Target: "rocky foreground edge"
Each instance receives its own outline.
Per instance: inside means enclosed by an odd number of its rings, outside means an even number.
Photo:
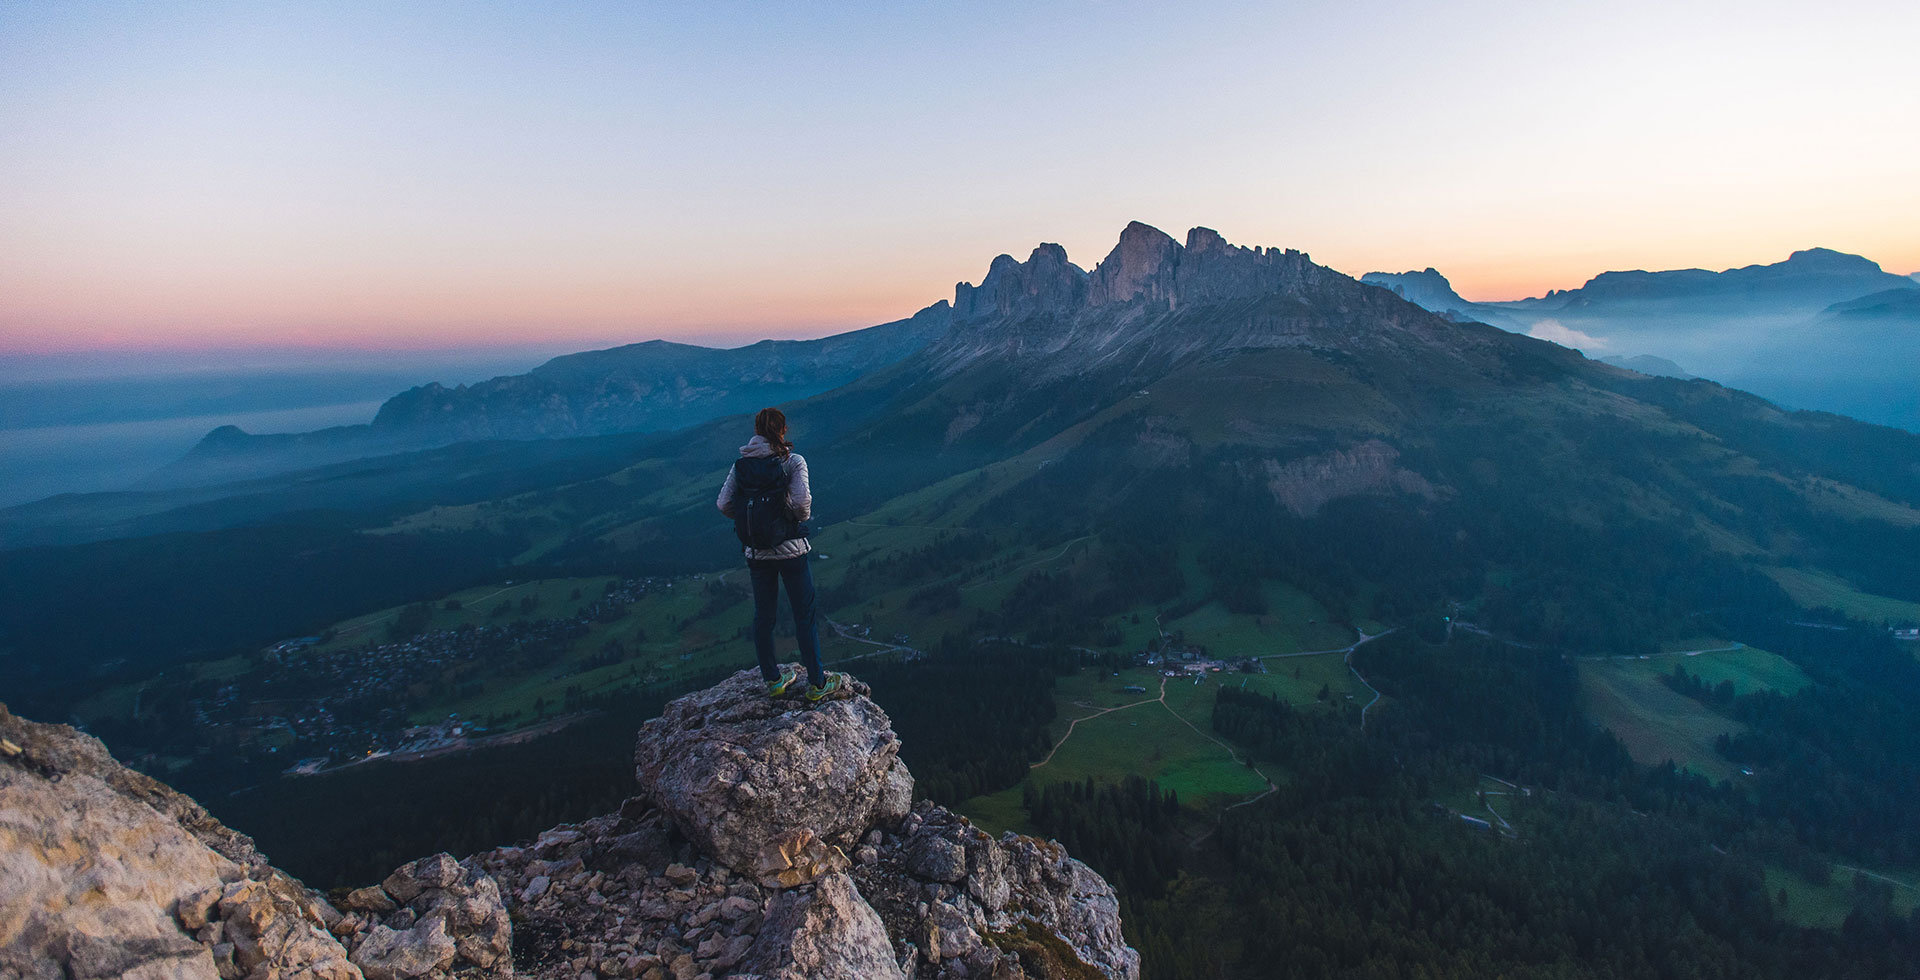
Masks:
[[[427,980],[462,977],[826,980],[881,978],[1069,978],[1137,980],[1139,957],[1122,939],[1116,896],[1109,884],[1055,843],[1009,833],[994,839],[943,807],[912,800],[912,783],[889,720],[859,681],[835,700],[816,706],[767,699],[754,671],[744,671],[713,687],[687,695],[641,727],[636,750],[637,793],[613,813],[547,831],[532,842],[457,859],[442,853],[407,864],[379,883],[325,897],[271,866],[249,838],[223,826],[194,801],[114,761],[98,741],[65,726],[33,723],[0,710],[0,980],[32,978]]]

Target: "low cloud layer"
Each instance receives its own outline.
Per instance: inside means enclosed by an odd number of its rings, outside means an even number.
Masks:
[[[1594,336],[1566,326],[1554,319],[1544,319],[1533,324],[1526,334],[1531,337],[1548,341],[1587,353],[1606,351],[1611,347],[1611,342],[1606,338]]]

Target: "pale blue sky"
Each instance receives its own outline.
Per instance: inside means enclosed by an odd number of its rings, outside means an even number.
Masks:
[[[982,273],[991,256],[1058,240],[1081,265],[1097,262],[1129,219],[1174,231],[1205,223],[1237,242],[1297,247],[1346,272],[1440,266],[1470,298],[1506,298],[1574,284],[1601,269],[1761,263],[1814,244],[1865,253],[1901,273],[1920,269],[1920,98],[1910,47],[1920,20],[1914,3],[1764,4],[798,4],[0,3],[0,350],[309,344],[363,346],[817,334],[904,315]]]

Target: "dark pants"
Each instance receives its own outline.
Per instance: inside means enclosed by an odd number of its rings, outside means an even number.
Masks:
[[[770,682],[778,680],[779,672],[774,649],[773,637],[779,582],[784,581],[794,620],[798,644],[810,685],[820,686],[825,683],[817,634],[814,585],[811,577],[809,555],[804,554],[793,558],[777,560],[748,560],[755,610],[753,622],[753,638],[763,677]]]

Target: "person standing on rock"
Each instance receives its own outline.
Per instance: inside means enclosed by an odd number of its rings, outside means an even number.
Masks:
[[[787,418],[777,408],[764,408],[754,418],[755,435],[741,449],[720,490],[716,503],[720,512],[733,520],[747,560],[754,602],[753,637],[760,668],[770,696],[785,696],[800,679],[795,669],[776,664],[773,633],[779,587],[785,583],[808,685],[805,698],[817,703],[847,684],[846,674],[824,672],[821,665],[807,525],[812,503],[806,460],[787,442]]]

